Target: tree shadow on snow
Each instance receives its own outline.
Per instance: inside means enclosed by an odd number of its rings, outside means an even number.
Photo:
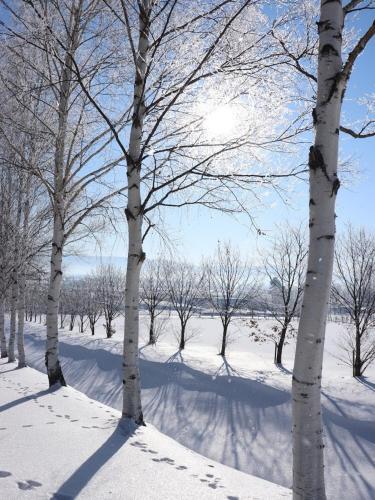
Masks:
[[[125,430],[120,423],[115,430],[105,442],[67,479],[53,495],[51,500],[65,500],[77,498],[80,493],[95,475],[117,452],[133,434],[133,431]]]
[[[358,382],[366,387],[372,391],[374,391],[375,393],[375,383],[370,382],[367,378],[362,376],[363,377],[356,377],[357,382]]]
[[[29,395],[7,403],[1,406],[0,407],[0,413],[7,410],[19,405],[20,405],[31,400],[35,400],[40,397],[53,393],[56,390],[58,390],[58,388],[51,388],[49,389],[43,390],[36,393],[32,394]]]
[[[289,468],[279,457],[290,452],[290,433],[284,431],[291,428],[290,403],[290,393],[268,385],[259,381],[239,376],[224,358],[221,373],[211,374],[190,367],[184,363],[178,350],[167,362],[158,362],[140,358],[140,364],[143,402],[146,418],[161,431],[188,447],[211,458],[249,473],[255,474],[285,485],[290,483]],[[121,409],[122,385],[122,356],[118,353],[110,352],[100,348],[94,349],[61,341],[59,345],[64,374],[67,382],[90,397],[115,408]],[[32,343],[29,357],[32,362],[43,370],[42,354],[45,346],[44,342],[29,334],[26,342]],[[270,431],[278,433],[266,459],[263,445],[259,444],[265,440]],[[256,439],[261,433],[260,442]]]
[[[293,372],[287,368],[282,364],[275,364],[275,367],[281,372],[287,375],[292,375]]]
[[[375,488],[366,479],[361,473],[360,464],[364,462],[375,465],[374,461],[366,447],[366,442],[375,444],[375,422],[371,420],[367,421],[353,418],[347,415],[335,399],[322,392],[328,401],[332,404],[336,411],[332,411],[323,404],[323,419],[325,432],[330,442],[330,447],[337,457],[341,465],[341,469],[345,472],[342,481],[345,481],[349,476],[356,485],[356,489],[359,500],[375,497]],[[351,439],[358,451],[353,457]],[[358,461],[358,455],[360,452],[363,456],[363,460]],[[345,483],[340,488],[345,490]],[[343,435],[343,430],[348,432]],[[326,469],[329,470],[328,464]]]

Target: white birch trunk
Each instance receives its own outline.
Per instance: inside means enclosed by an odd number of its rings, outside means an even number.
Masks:
[[[8,362],[15,362],[15,351],[16,329],[16,317],[18,293],[18,274],[20,251],[19,244],[20,246],[20,227],[22,212],[22,203],[24,184],[22,175],[19,180],[19,186],[17,206],[17,212],[14,230],[13,255],[13,267],[11,277],[12,278],[11,293],[10,320],[10,329],[8,351]]]
[[[308,264],[301,315],[298,333],[293,378],[293,500],[301,499],[322,500],[326,498],[324,479],[323,435],[320,397],[324,339],[333,265],[335,229],[335,203],[339,182],[337,177],[338,145],[342,94],[344,89],[341,80],[342,61],[341,56],[342,31],[344,18],[341,2],[321,0],[321,19],[318,24],[319,36],[318,84],[317,104],[313,114],[316,133],[314,145],[310,149],[309,161],[310,175],[310,234]]]
[[[24,334],[25,312],[25,290],[26,284],[25,273],[23,269],[19,282],[18,307],[18,317],[17,340],[18,364],[18,368],[22,368],[26,366],[25,352],[24,345]]]
[[[63,232],[62,216],[63,210],[61,196],[55,197],[53,238],[50,267],[50,276],[47,301],[47,311],[46,318],[47,332],[46,351],[45,360],[50,387],[57,383],[65,386],[66,384],[59,361],[58,350],[58,319],[59,305],[62,282],[62,261],[63,241],[64,237]]]
[[[139,302],[140,272],[145,256],[142,247],[142,222],[143,218],[140,193],[141,149],[142,132],[144,115],[144,98],[143,94],[146,70],[146,60],[149,47],[148,37],[149,27],[150,4],[149,0],[145,0],[140,3],[138,55],[136,63],[136,70],[134,90],[133,115],[127,164],[128,192],[128,202],[126,212],[128,227],[128,250],[125,299],[124,359],[123,364],[123,405],[122,416],[140,425],[144,424],[141,400],[141,392],[138,353],[139,335]]]
[[[18,290],[17,275],[17,271],[13,269],[12,276],[11,294],[10,307],[10,328],[8,350],[8,362],[15,362],[15,350],[16,328],[16,323],[17,301]]]
[[[72,59],[78,46],[83,2],[80,0],[71,12],[70,26],[71,30],[68,35],[68,40],[63,69],[61,73],[61,86],[59,95],[58,122],[58,131],[55,144],[55,151],[54,192],[53,207],[54,215],[52,248],[50,266],[50,276],[47,303],[47,314],[46,318],[47,332],[46,351],[45,360],[50,387],[55,384],[66,385],[58,355],[58,320],[59,306],[62,282],[62,262],[63,248],[65,241],[64,229],[65,213],[65,194],[66,188],[64,174],[66,138],[69,107],[69,99],[71,94],[72,74]]]
[[[5,333],[5,319],[4,315],[5,309],[4,298],[0,298],[0,344],[1,358],[5,358],[8,357],[7,346],[6,338]]]
[[[28,231],[30,211],[30,199],[31,175],[28,175],[26,181],[24,196],[22,239],[22,244],[20,250],[21,256],[20,261],[19,272],[20,276],[19,280],[18,303],[18,317],[17,340],[18,364],[18,368],[22,368],[26,366],[24,342],[25,307],[26,274],[25,274],[28,249]]]

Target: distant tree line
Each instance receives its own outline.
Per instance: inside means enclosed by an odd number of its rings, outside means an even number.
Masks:
[[[277,232],[268,248],[264,250],[258,266],[252,265],[242,258],[239,250],[228,243],[219,242],[214,256],[195,266],[184,260],[175,261],[159,258],[148,260],[143,269],[140,284],[140,297],[143,310],[148,312],[148,343],[153,346],[167,327],[168,318],[172,312],[177,316],[179,324],[178,347],[182,351],[193,334],[188,327],[192,316],[219,316],[222,327],[219,355],[225,356],[230,335],[230,327],[234,318],[241,318],[248,328],[250,339],[256,342],[273,342],[275,346],[274,364],[282,364],[283,348],[296,333],[294,319],[299,318],[306,267],[307,248],[302,228],[287,225]],[[330,314],[337,320],[347,324],[347,336],[341,343],[344,353],[343,360],[352,366],[354,376],[361,376],[375,357],[374,327],[375,323],[375,238],[363,230],[349,228],[345,236],[339,241],[335,258],[336,264],[331,297]],[[59,314],[61,328],[67,327],[71,332],[75,325],[81,334],[88,329],[93,336],[98,322],[102,321],[108,339],[115,334],[114,320],[124,314],[124,272],[112,265],[101,265],[87,276],[64,278]],[[46,282],[33,280],[26,284],[26,319],[41,322],[46,312],[45,299]],[[273,319],[272,327],[263,328],[259,318]],[[11,305],[11,295],[7,304]]]

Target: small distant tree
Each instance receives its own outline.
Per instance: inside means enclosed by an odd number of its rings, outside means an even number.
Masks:
[[[76,287],[77,285],[77,295],[76,293],[77,300],[76,307],[76,311],[78,319],[78,323],[79,333],[84,333],[86,325],[88,320],[87,313],[89,298],[89,294],[85,286],[86,285],[85,278],[80,278],[82,279],[77,280]]]
[[[188,339],[186,333],[187,323],[194,313],[201,285],[202,277],[201,273],[190,264],[186,262],[178,262],[176,263],[168,262],[164,264],[164,275],[168,293],[168,298],[173,308],[176,312],[179,318],[180,322],[179,350],[183,350]]]
[[[98,281],[98,295],[100,303],[105,319],[106,338],[111,338],[115,332],[115,330],[112,325],[113,321],[123,312],[124,300],[124,289],[125,279],[123,273],[117,268],[112,265],[101,265],[98,269],[96,273]]]
[[[98,278],[94,273],[85,278],[84,283],[85,294],[86,298],[85,303],[85,309],[87,316],[92,336],[95,335],[95,326],[103,312],[101,303],[100,298],[100,293],[99,282]]]
[[[335,303],[339,305],[349,315],[352,324],[348,326],[348,335],[344,348],[348,354],[349,361],[352,367],[354,377],[362,376],[367,368],[375,359],[375,240],[374,236],[363,229],[357,230],[349,227],[347,234],[338,242],[335,253],[335,264],[334,279],[332,289],[332,296]]]
[[[69,317],[69,331],[73,331],[80,305],[81,293],[77,280],[71,278],[64,281],[64,286],[63,290],[64,298],[64,304],[66,313]]]
[[[251,270],[247,263],[242,260],[239,250],[232,247],[230,243],[223,243],[219,242],[217,246],[216,254],[214,258],[204,264],[206,293],[208,301],[220,317],[223,328],[220,355],[225,356],[228,339],[228,328],[235,314],[245,306],[250,293],[250,289],[254,287],[254,283],[250,284],[250,280]]]
[[[165,309],[165,301],[168,296],[167,286],[165,286],[162,269],[162,263],[160,259],[156,259],[158,260],[146,261],[140,283],[140,296],[141,300],[145,305],[149,314],[150,319],[149,336],[149,344],[152,345],[156,343],[157,339],[157,330],[155,326],[156,319]]]
[[[268,309],[274,319],[278,324],[272,330],[272,334],[275,345],[275,353],[274,362],[278,365],[282,363],[282,352],[288,330],[290,330],[291,322],[298,312],[303,292],[304,281],[306,268],[307,246],[304,233],[300,227],[292,227],[287,225],[278,232],[270,249],[266,254],[263,262],[266,275],[269,279],[272,287],[271,294],[271,299],[268,303]]]

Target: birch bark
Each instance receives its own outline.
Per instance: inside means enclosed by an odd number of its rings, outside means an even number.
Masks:
[[[123,377],[123,407],[122,414],[123,418],[129,419],[140,425],[144,425],[140,391],[140,379],[138,359],[139,327],[140,272],[145,256],[142,246],[142,224],[143,216],[140,190],[141,152],[141,145],[145,110],[144,99],[144,93],[147,63],[147,56],[149,48],[149,30],[150,0],[143,0],[139,5],[139,35],[134,88],[133,113],[127,162],[128,194],[128,201],[126,211],[128,227],[128,248],[125,299],[125,315]]]
[[[24,334],[25,312],[25,292],[26,282],[25,275],[25,271],[23,268],[19,281],[18,307],[18,314],[17,337],[18,366],[18,368],[22,368],[26,366],[26,362],[24,344]]]
[[[58,353],[58,314],[62,280],[62,269],[63,233],[63,218],[62,220],[63,207],[62,196],[58,189],[55,194],[54,213],[53,236],[50,269],[50,275],[47,302],[47,309],[46,318],[47,330],[46,351],[45,360],[50,387],[55,384],[59,383],[64,386],[66,385],[59,360]]]
[[[24,197],[23,216],[22,243],[20,251],[22,254],[20,260],[19,272],[20,274],[19,283],[18,306],[18,317],[17,338],[18,368],[22,368],[26,366],[25,350],[24,345],[24,334],[25,312],[26,267],[27,263],[27,255],[29,246],[28,243],[28,231],[30,211],[30,203],[29,199],[30,195],[31,179],[31,175],[28,175],[26,181]]]
[[[336,195],[340,184],[337,175],[338,150],[341,104],[344,88],[341,76],[342,64],[341,51],[344,16],[341,0],[332,1],[322,0],[320,20],[318,24],[319,40],[318,79],[317,104],[313,114],[316,133],[314,145],[310,149],[309,159],[310,181],[310,219],[309,252],[305,287],[297,340],[293,378],[293,500],[301,499],[322,500],[326,498],[324,479],[323,436],[320,394],[325,329],[333,266],[335,230],[335,207]]]
[[[65,211],[65,199],[66,187],[64,181],[64,167],[67,131],[67,127],[72,81],[72,60],[78,45],[80,33],[80,20],[82,5],[81,0],[76,8],[72,9],[69,41],[61,74],[61,85],[59,94],[58,115],[58,129],[55,144],[53,209],[54,213],[52,246],[50,266],[50,276],[47,300],[47,315],[46,319],[47,329],[46,351],[45,360],[50,387],[57,383],[65,386],[66,384],[58,357],[58,315],[62,281],[62,264],[63,248],[65,241],[64,229]]]
[[[19,181],[16,219],[14,229],[14,238],[13,261],[11,293],[10,316],[10,329],[8,351],[8,362],[14,362],[15,360],[16,320],[18,290],[18,277],[19,257],[20,231],[20,227],[22,212],[23,182],[23,178],[21,175]]]
[[[8,355],[7,349],[7,345],[5,333],[5,327],[4,308],[5,310],[4,303],[4,298],[0,298],[0,342],[1,358],[6,358]]]
[[[10,304],[10,327],[8,349],[8,362],[15,362],[15,350],[16,328],[17,320],[16,316],[17,308],[18,282],[17,284],[17,271],[14,269],[12,273],[11,297]]]

